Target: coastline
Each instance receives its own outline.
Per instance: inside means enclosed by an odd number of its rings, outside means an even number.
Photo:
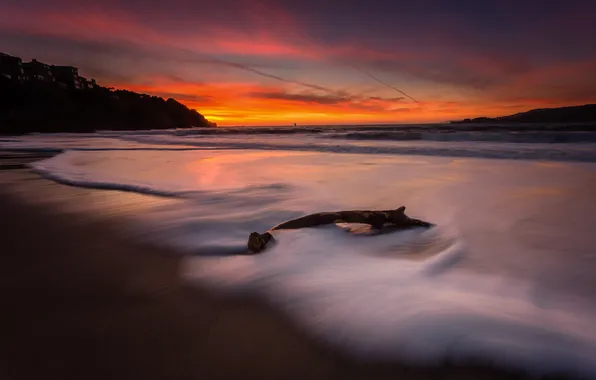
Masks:
[[[368,363],[356,362],[302,332],[279,313],[260,300],[248,297],[225,297],[200,289],[187,287],[178,276],[179,256],[167,250],[132,241],[120,232],[126,221],[115,215],[104,217],[66,211],[56,203],[45,199],[46,192],[59,193],[68,200],[81,201],[90,195],[113,191],[84,189],[61,185],[41,178],[28,169],[0,170],[0,200],[2,241],[4,246],[0,276],[2,297],[6,302],[0,325],[0,377],[4,379],[55,378],[169,378],[386,378],[395,377],[424,379],[429,378],[487,379],[522,378],[519,374],[505,373],[487,366],[465,365],[448,365],[425,368],[404,366],[398,363]],[[22,157],[21,165],[38,157]],[[36,193],[43,199],[33,199]]]

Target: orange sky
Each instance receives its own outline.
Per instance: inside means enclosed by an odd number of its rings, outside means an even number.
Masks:
[[[4,52],[28,59],[35,58],[53,64],[71,64],[80,68],[82,74],[97,79],[100,84],[177,99],[220,125],[269,125],[363,123],[412,123],[445,121],[467,117],[504,115],[540,107],[551,107],[596,102],[596,49],[590,36],[596,35],[594,23],[584,23],[596,10],[596,6],[571,0],[552,8],[547,3],[538,14],[530,3],[518,2],[514,12],[506,6],[459,0],[449,4],[436,0],[405,6],[382,0],[374,9],[337,1],[297,4],[291,1],[223,0],[213,3],[173,0],[165,4],[149,4],[141,0],[119,1],[56,0],[51,4],[36,0],[0,3],[0,43]]]

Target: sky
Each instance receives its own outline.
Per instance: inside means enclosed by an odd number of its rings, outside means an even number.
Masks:
[[[170,0],[166,1],[126,0],[0,0],[0,51],[27,59],[35,58],[45,63],[78,66],[82,75],[96,80],[103,85],[177,99],[220,125],[249,125],[419,123],[448,121],[468,117],[505,115],[536,108],[596,103],[596,1],[522,0],[481,1],[457,0]]]

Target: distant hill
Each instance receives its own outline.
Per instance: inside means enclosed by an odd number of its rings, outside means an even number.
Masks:
[[[491,118],[483,117],[450,122],[453,124],[474,123],[585,123],[596,122],[596,104],[588,104],[586,105],[555,108],[536,109],[507,116]]]

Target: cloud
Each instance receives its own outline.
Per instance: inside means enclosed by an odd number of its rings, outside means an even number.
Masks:
[[[377,82],[391,89],[396,91],[415,102],[418,103],[418,101],[414,98],[406,93],[400,89],[394,86],[383,81],[368,71],[361,68],[356,67],[356,69],[363,73]]]
[[[0,3],[0,45],[10,53],[58,64],[70,64],[80,67],[82,73],[108,85],[175,97],[198,109],[227,120],[251,119],[259,122],[273,118],[341,120],[441,120],[446,117],[491,115],[539,105],[559,105],[595,101],[596,83],[592,78],[595,70],[596,52],[592,42],[596,24],[588,22],[596,10],[596,3],[574,0],[564,2],[518,2],[514,12],[504,3],[470,2],[429,0],[407,3],[384,1],[372,7],[366,3],[334,0],[304,4],[287,0],[220,0],[216,2],[180,0],[150,4],[143,0],[53,0],[7,0]]]
[[[309,106],[315,108],[322,106],[334,108],[348,109],[362,111],[389,112],[401,112],[404,108],[394,107],[395,103],[399,103],[403,102],[403,98],[385,98],[376,96],[372,97],[344,94],[343,95],[333,94],[293,93],[282,90],[268,90],[264,91],[256,91],[245,94],[252,98],[264,100],[272,100],[298,104],[302,107]]]
[[[257,68],[244,64],[221,59],[209,56],[205,54],[200,54],[207,60],[215,64],[218,64],[234,68],[253,73],[266,78],[273,79],[278,81],[296,85],[333,94],[337,90],[333,90],[326,87],[315,84],[299,81],[273,74],[265,72]]]
[[[266,99],[285,100],[293,102],[308,103],[313,103],[327,105],[333,105],[350,102],[351,98],[334,95],[299,94],[294,94],[283,92],[255,92],[247,94],[253,98]]]
[[[563,102],[568,103],[583,103],[596,102],[596,77],[590,73],[596,72],[596,54],[592,59],[584,61],[562,63],[555,65],[550,65],[512,78],[507,84],[494,90],[494,99],[498,100],[511,99],[516,102],[528,102],[536,101],[542,103],[549,102],[555,104]]]
[[[404,100],[404,97],[383,98],[382,97],[374,96],[372,96],[368,98],[369,100],[386,101],[392,102],[396,102]]]

